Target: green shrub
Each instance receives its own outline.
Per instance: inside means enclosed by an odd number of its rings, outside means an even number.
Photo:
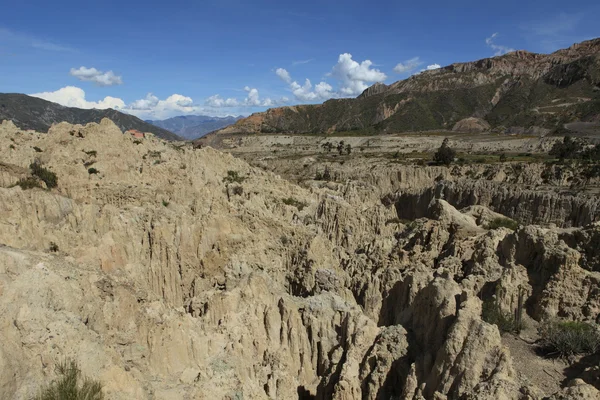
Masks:
[[[449,142],[448,138],[445,138],[442,144],[435,154],[433,158],[436,163],[444,165],[449,165],[453,162],[456,155],[456,151],[449,147]]]
[[[21,189],[25,190],[35,188],[40,188],[42,187],[39,180],[33,177],[26,177],[28,178],[23,178],[18,181],[15,186],[17,185],[21,187]]]
[[[307,203],[302,202],[290,197],[282,200],[282,201],[284,204],[296,207],[299,211],[302,211],[307,205]]]
[[[162,204],[165,208],[166,207],[171,203],[169,201],[163,200],[162,199]]]
[[[491,298],[483,302],[482,309],[482,319],[486,322],[497,325],[498,329],[502,332],[514,332],[518,331],[518,327],[515,321],[514,316],[510,313],[502,311],[498,303],[492,298]]]
[[[510,229],[514,231],[518,228],[519,224],[518,222],[513,220],[509,218],[504,218],[500,217],[493,220],[487,225],[487,229],[497,229],[501,227],[505,227]]]
[[[66,361],[56,366],[56,371],[59,377],[45,388],[41,390],[40,394],[33,399],[38,400],[103,400],[104,396],[102,390],[102,386],[100,382],[86,377],[82,377],[81,372],[75,361]]]
[[[100,171],[93,167],[92,167],[88,169],[88,173],[91,175],[94,174],[98,174],[99,172]]]
[[[239,175],[240,174],[236,171],[229,170],[228,172],[227,170],[227,176],[223,178],[223,182],[228,183],[242,183],[246,178]]]
[[[48,189],[53,188],[57,186],[58,179],[55,173],[43,167],[39,163],[35,162],[30,165],[30,169],[33,175],[36,176],[43,181],[46,185]]]
[[[550,354],[557,354],[564,357],[580,354],[590,354],[594,353],[600,349],[600,331],[597,326],[585,322],[571,321],[550,320],[542,323],[538,330],[541,338],[542,347]]]
[[[50,242],[49,249],[50,252],[58,252],[59,250],[59,246],[54,242]]]
[[[34,146],[33,149],[37,152],[42,152],[44,151],[40,148],[36,146]]]

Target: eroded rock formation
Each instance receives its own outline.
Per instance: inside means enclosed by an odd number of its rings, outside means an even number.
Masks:
[[[586,225],[566,229],[524,225],[515,230],[486,228],[490,220],[499,216],[476,200],[466,205],[447,196],[428,195],[418,210],[400,194],[383,203],[380,195],[402,189],[403,176],[422,181],[424,191],[439,175],[453,177],[448,169],[407,170],[390,183],[366,182],[302,188],[213,149],[163,141],[150,137],[140,140],[122,134],[108,119],[99,124],[54,126],[47,134],[22,132],[9,122],[0,125],[0,398],[28,398],[53,377],[53,365],[67,357],[77,360],[85,374],[101,380],[108,399],[170,399],[175,398],[284,399],[455,399],[516,399],[567,398],[574,393],[591,399],[599,393],[589,382],[576,382],[557,393],[548,393],[518,373],[496,327],[481,320],[482,302],[498,292],[500,306],[512,312],[520,292],[527,291],[526,311],[533,323],[548,316],[594,321],[600,312],[598,256],[592,245],[600,235],[600,224],[589,224],[595,214],[585,211],[569,225]],[[29,175],[29,165],[36,160],[58,176],[58,187],[51,190],[13,186]],[[399,220],[401,207],[414,208],[411,222]],[[372,192],[370,184],[379,185],[382,192]]]

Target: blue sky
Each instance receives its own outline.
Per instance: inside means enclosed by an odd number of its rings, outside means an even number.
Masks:
[[[427,68],[493,56],[515,49],[547,53],[580,41],[600,36],[600,4],[596,1],[508,1],[491,3],[479,1],[450,2],[446,1],[411,2],[389,1],[246,1],[230,0],[149,2],[145,1],[105,1],[101,2],[20,0],[13,3],[0,14],[0,91],[33,94],[70,106],[105,108],[111,106],[147,119],[159,119],[182,114],[245,115],[274,106],[321,102],[331,97],[353,97],[378,80],[389,84]]]

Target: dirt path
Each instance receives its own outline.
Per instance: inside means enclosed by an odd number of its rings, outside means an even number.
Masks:
[[[562,381],[566,378],[565,373],[568,364],[562,360],[558,359],[549,359],[543,358],[536,354],[534,345],[529,344],[519,337],[514,335],[507,334],[502,337],[503,344],[508,347],[513,360],[513,364],[521,381],[528,381],[532,383],[542,390],[547,397],[560,389]]]

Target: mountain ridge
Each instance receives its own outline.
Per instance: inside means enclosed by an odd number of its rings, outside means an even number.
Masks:
[[[39,132],[46,132],[54,123],[65,122],[84,125],[91,122],[99,123],[103,118],[109,118],[123,131],[134,129],[155,134],[157,137],[168,140],[183,140],[179,136],[167,130],[148,123],[132,115],[126,114],[113,109],[83,109],[72,107],[68,107],[39,98],[18,93],[0,93],[0,120],[11,120],[19,128],[25,130],[35,130]]]
[[[321,104],[280,107],[256,113],[214,133],[314,133],[327,134],[336,132],[357,131],[373,134],[378,134],[436,130],[451,130],[459,122],[468,118],[479,118],[490,124],[491,129],[501,132],[558,132],[566,122],[597,120],[600,113],[600,38],[575,44],[550,54],[538,54],[521,50],[494,57],[468,62],[454,63],[436,70],[425,71],[389,85],[376,83],[356,98],[348,99],[330,99]]]
[[[208,133],[225,127],[234,123],[244,116],[239,116],[215,117],[204,115],[181,115],[162,120],[147,120],[146,122],[175,133],[186,139],[196,139]]]

